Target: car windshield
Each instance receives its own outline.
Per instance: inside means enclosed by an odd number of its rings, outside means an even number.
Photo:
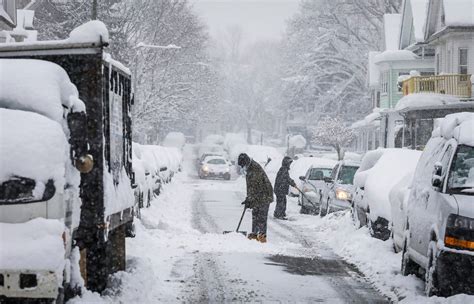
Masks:
[[[53,180],[49,180],[46,184],[41,193],[36,187],[36,183],[33,179],[22,177],[16,177],[11,179],[0,184],[0,205],[11,204],[34,203],[32,202],[45,201],[51,199],[55,193],[55,189]],[[35,192],[39,192],[39,194]]]
[[[354,176],[356,172],[358,169],[358,167],[354,166],[342,166],[339,172],[338,181],[339,183],[343,184],[352,185],[353,183]]]
[[[321,180],[325,177],[329,177],[331,175],[331,171],[333,170],[326,168],[312,168],[310,171],[308,179],[311,180]]]
[[[225,160],[221,159],[212,159],[210,160],[206,163],[211,164],[218,165],[222,165],[226,164]]]
[[[448,184],[448,191],[460,192],[473,194],[472,189],[474,189],[474,147],[464,145],[460,145],[457,150],[455,155],[454,155],[449,175]]]

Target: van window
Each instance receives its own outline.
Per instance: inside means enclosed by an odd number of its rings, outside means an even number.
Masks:
[[[465,191],[468,190],[474,189],[474,147],[464,145],[460,145],[457,150],[454,156],[452,164],[450,169],[448,181],[448,192],[474,194],[472,191]]]

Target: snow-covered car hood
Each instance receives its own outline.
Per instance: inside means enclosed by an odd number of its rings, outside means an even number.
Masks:
[[[457,204],[458,210],[458,214],[462,216],[471,217],[469,218],[474,218],[474,196],[472,195],[466,195],[456,194],[452,196]]]
[[[61,275],[64,268],[65,258],[65,250],[63,242],[62,235],[65,230],[65,225],[61,221],[51,219],[37,218],[24,223],[14,224],[0,223],[0,269],[17,270],[25,269],[32,270],[40,270],[53,271]]]

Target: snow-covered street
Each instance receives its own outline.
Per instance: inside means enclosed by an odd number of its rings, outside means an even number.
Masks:
[[[423,281],[413,276],[403,277],[399,271],[400,255],[393,253],[390,241],[381,241],[370,237],[367,227],[356,230],[351,221],[349,212],[335,213],[325,218],[299,214],[296,199],[290,199],[288,206],[289,221],[275,220],[272,216],[274,202],[269,213],[268,243],[264,244],[252,241],[237,233],[223,234],[223,230],[235,230],[242,209],[240,203],[244,199],[245,179],[233,177],[232,181],[200,180],[196,176],[191,155],[187,148],[184,170],[165,189],[161,196],[153,201],[151,207],[142,211],[141,220],[137,222],[137,236],[128,241],[127,252],[128,269],[113,276],[109,288],[104,295],[88,292],[81,297],[73,299],[68,303],[152,303],[175,302],[196,303],[251,302],[312,303],[317,302],[340,303],[385,303],[392,302],[413,303],[469,303],[473,296],[459,295],[447,299],[434,297],[428,299],[424,296]],[[240,230],[250,230],[251,213],[247,211]]]

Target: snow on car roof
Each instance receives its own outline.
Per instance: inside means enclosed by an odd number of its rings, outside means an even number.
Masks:
[[[78,96],[78,91],[75,85],[71,83],[69,77],[63,68],[54,63],[40,60],[28,59],[0,59],[0,69],[2,72],[0,79],[0,107],[35,112],[61,123],[63,121],[64,107],[75,112],[85,112],[85,106]]]
[[[442,121],[439,127],[433,131],[432,137],[442,137],[448,140],[454,137],[458,143],[471,146],[474,146],[474,113],[463,112],[465,113],[458,113],[447,115]]]
[[[5,109],[0,108],[0,124],[1,128],[0,145],[1,157],[0,164],[0,184],[16,176],[30,178],[38,182],[45,184],[49,179],[53,179],[57,188],[63,186],[65,175],[65,164],[68,160],[69,146],[63,130],[59,123],[35,113],[24,111]]]

